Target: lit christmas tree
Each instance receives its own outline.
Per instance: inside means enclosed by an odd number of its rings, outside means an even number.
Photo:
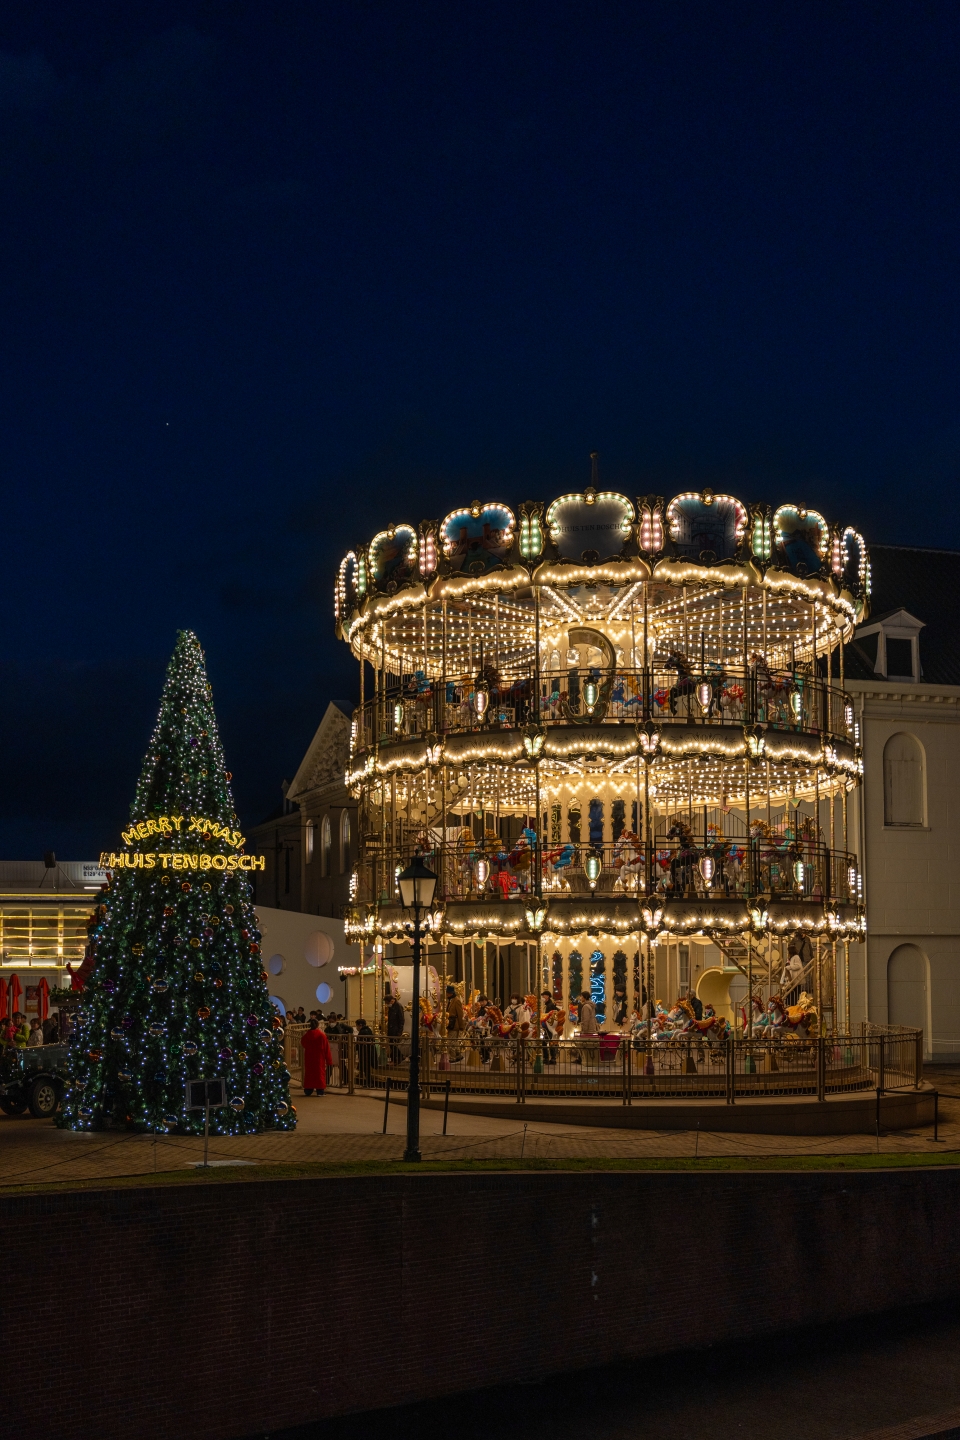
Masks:
[[[102,863],[114,873],[92,922],[89,957],[92,961],[70,1042],[71,1079],[57,1123],[68,1129],[95,1129],[117,1124],[148,1131],[202,1132],[203,1113],[186,1113],[186,1080],[220,1076],[226,1080],[230,1107],[210,1113],[211,1130],[226,1135],[295,1128],[295,1112],[290,1103],[279,1019],[269,999],[248,873],[258,858],[245,855],[224,763],[202,649],[192,632],[181,632],[168,668],[157,723],[145,758],[121,851],[104,855]]]

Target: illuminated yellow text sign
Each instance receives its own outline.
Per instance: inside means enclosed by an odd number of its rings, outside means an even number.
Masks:
[[[129,829],[122,832],[123,845],[135,845],[138,840],[146,840],[153,835],[159,837],[195,834],[199,837],[215,837],[235,849],[240,850],[246,841],[238,830],[232,830],[219,822],[208,817],[181,816],[162,816],[134,823]]]
[[[150,870],[156,868],[179,870],[254,871],[265,870],[265,856],[241,855],[234,854],[228,855],[181,851],[167,852],[102,852],[99,861],[100,868],[110,870],[125,868]]]

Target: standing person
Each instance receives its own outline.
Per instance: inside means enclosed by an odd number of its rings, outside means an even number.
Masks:
[[[493,1021],[489,1012],[491,1003],[486,995],[480,995],[477,1004],[476,1027],[480,1037],[480,1057],[482,1063],[486,1063],[491,1057],[492,1051],[488,1042],[493,1030]]]
[[[692,988],[687,990],[686,999],[694,1011],[695,1019],[699,1022],[703,1017],[703,1004]]]
[[[587,1042],[580,1049],[581,1063],[589,1063],[591,1059],[597,1060],[599,1053],[599,1034],[596,1016],[596,1007],[589,992],[582,990],[580,998],[580,1037]]]
[[[457,1061],[463,1059],[463,1052],[461,1046],[462,1038],[466,1028],[466,1019],[463,1004],[454,985],[447,985],[445,990],[446,1008],[446,1026],[447,1038],[451,1042],[449,1048],[452,1053],[448,1058]]]
[[[53,1044],[58,1043],[59,1037],[59,1025],[57,1012],[51,1012],[48,1016],[42,1023],[43,1044]]]
[[[29,1028],[25,1014],[19,1011],[14,1014],[13,1018],[16,1029],[14,1040],[14,1044],[19,1048],[26,1048],[29,1036]]]
[[[465,1028],[465,1019],[463,1005],[454,986],[448,985],[445,992],[446,998],[446,1015],[447,1033],[454,1036],[461,1034]]]
[[[386,1025],[387,1035],[390,1043],[389,1048],[390,1058],[393,1063],[399,1063],[402,1057],[398,1038],[404,1034],[404,1009],[397,996],[389,993],[385,997]]]
[[[542,1038],[548,1042],[545,1048],[545,1064],[556,1064],[559,1057],[559,1047],[556,1042],[561,1037],[564,1026],[564,1014],[549,991],[544,990],[541,995],[541,1028]]]
[[[330,1046],[326,1036],[316,1020],[312,1019],[307,1030],[300,1039],[303,1053],[303,1064],[302,1071],[304,1096],[312,1096],[315,1090],[319,1095],[323,1095],[326,1089],[328,1069],[332,1063]]]
[[[813,947],[810,938],[801,931],[797,931],[790,941],[788,949],[788,958],[780,978],[781,989],[783,993],[784,1003],[789,1006],[797,1003],[805,968],[813,959]]]
[[[362,1016],[357,1022],[357,1063],[359,1082],[362,1087],[369,1088],[371,1081],[375,1040],[372,1029]]]

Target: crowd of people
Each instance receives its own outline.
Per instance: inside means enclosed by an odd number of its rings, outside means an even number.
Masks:
[[[59,1012],[53,1011],[43,1020],[36,1016],[29,1020],[23,1012],[16,1011],[0,1020],[0,1047],[21,1049],[59,1043],[69,1032],[69,1021],[65,1014],[62,1021]]]
[[[355,1036],[358,1080],[361,1085],[369,1083],[374,1057],[375,1034],[365,1019],[361,1018],[351,1024],[343,1014],[331,1010],[325,1017],[321,1009],[311,1010],[308,1015],[302,1006],[295,1010],[287,1010],[284,1019],[284,1028],[306,1026],[299,1034],[299,1044],[302,1052],[301,1071],[304,1096],[322,1096],[325,1092],[335,1065],[334,1053],[330,1041]],[[341,1064],[338,1051],[337,1064]]]

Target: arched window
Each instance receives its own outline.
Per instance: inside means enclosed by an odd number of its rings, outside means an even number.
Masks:
[[[926,1030],[927,1004],[927,961],[922,951],[916,945],[906,944],[896,948],[889,958],[887,968],[888,1024]]]
[[[332,835],[329,815],[324,815],[321,827],[321,875],[325,877],[330,874],[330,867],[332,844]]]
[[[350,866],[351,826],[349,810],[345,809],[341,812],[340,829],[340,873],[343,874],[347,872]]]
[[[890,737],[886,743],[883,754],[884,782],[884,823],[889,826],[908,827],[921,827],[924,822],[924,787],[923,752],[920,743],[912,734],[901,732]]]

